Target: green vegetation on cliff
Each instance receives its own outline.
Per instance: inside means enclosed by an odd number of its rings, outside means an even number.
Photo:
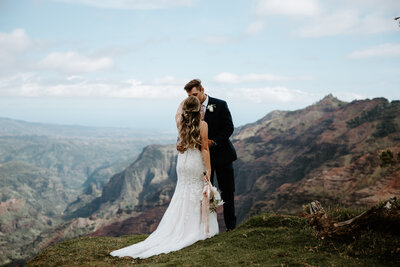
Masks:
[[[294,266],[388,266],[400,263],[399,253],[400,241],[400,236],[390,236],[386,233],[374,232],[356,237],[352,240],[345,241],[320,239],[308,224],[306,219],[295,216],[285,216],[273,214],[261,214],[251,218],[237,228],[236,230],[220,234],[210,239],[198,242],[191,246],[176,252],[154,256],[147,259],[118,258],[109,256],[109,252],[127,246],[145,239],[147,235],[114,237],[83,237],[54,245],[48,248],[27,263],[27,266],[129,266],[133,265],[148,266]]]

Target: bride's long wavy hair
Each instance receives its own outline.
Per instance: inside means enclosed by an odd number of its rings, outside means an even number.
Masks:
[[[180,124],[179,131],[181,145],[186,149],[191,148],[195,148],[200,149],[201,145],[200,131],[200,127],[201,115],[200,110],[201,106],[200,102],[197,98],[193,96],[189,96],[183,103],[182,112],[180,120]]]

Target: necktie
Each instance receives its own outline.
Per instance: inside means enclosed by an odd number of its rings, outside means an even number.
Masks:
[[[204,105],[201,105],[200,114],[201,112],[201,120],[204,121],[205,112],[205,108]]]

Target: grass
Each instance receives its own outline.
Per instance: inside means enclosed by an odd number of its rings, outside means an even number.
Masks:
[[[343,242],[319,239],[308,225],[305,219],[295,216],[287,216],[272,214],[261,214],[251,218],[235,230],[226,233],[222,233],[210,239],[198,242],[193,245],[176,252],[154,256],[146,259],[118,258],[109,256],[109,252],[146,239],[147,235],[114,237],[84,237],[56,244],[48,248],[27,263],[27,266],[130,266],[134,265],[145,266],[279,266],[388,266],[400,263],[400,238],[396,236],[387,241],[387,236],[381,233],[360,237],[359,239]]]
[[[359,215],[367,209],[363,208],[345,207],[341,205],[335,205],[330,207],[329,207],[327,211],[328,216],[337,220],[338,221],[345,221],[350,219]]]

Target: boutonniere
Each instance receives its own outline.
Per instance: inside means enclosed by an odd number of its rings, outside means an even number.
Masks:
[[[216,105],[215,104],[211,104],[207,106],[207,110],[211,112],[215,111],[214,110],[215,107],[216,109]]]

